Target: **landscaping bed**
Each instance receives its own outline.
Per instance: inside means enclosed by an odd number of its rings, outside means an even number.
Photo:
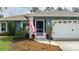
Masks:
[[[45,44],[36,42],[37,41],[31,40],[26,40],[22,41],[18,41],[13,43],[12,46],[13,50],[16,51],[61,51],[63,50],[59,47],[54,45]]]

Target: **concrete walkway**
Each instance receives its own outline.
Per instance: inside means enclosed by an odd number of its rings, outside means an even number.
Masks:
[[[79,51],[79,41],[52,41],[52,39],[50,44],[53,45],[59,46],[63,51]],[[45,39],[35,39],[35,41],[42,43],[44,43],[49,44],[49,40]]]
[[[49,44],[49,40],[47,39],[36,39],[34,40],[40,43],[42,43]],[[51,45],[55,45],[58,46],[58,44],[54,41],[51,40],[50,43]]]

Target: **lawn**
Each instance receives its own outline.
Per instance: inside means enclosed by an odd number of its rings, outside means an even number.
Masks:
[[[11,36],[0,36],[0,51],[8,51],[12,50],[11,46],[12,42],[12,38],[14,37]]]

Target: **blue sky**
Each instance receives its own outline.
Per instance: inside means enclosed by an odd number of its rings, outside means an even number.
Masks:
[[[29,13],[31,12],[29,10],[33,9],[30,7],[7,7],[7,10],[3,10],[5,11],[2,13],[4,16],[5,17],[18,15]],[[44,7],[39,7],[39,9],[43,10],[44,9],[46,8]]]
[[[30,10],[32,9],[28,7],[8,7],[6,11],[5,9],[3,13],[2,13],[4,16],[5,17],[11,16],[24,14],[29,13],[30,13],[29,9]]]

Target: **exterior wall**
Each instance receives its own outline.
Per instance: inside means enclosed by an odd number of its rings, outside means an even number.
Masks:
[[[47,33],[50,29],[51,31],[52,19],[54,18],[50,17],[46,17],[46,31]]]
[[[21,27],[21,21],[16,21],[16,32],[20,31]]]

